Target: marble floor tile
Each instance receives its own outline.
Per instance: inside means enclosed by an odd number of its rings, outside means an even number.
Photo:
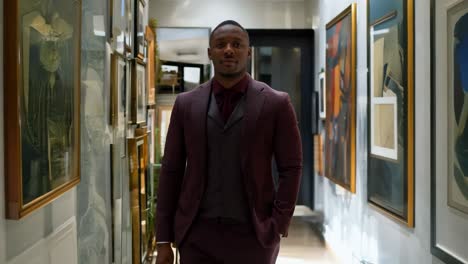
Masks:
[[[340,264],[338,260],[327,246],[325,242],[321,236],[320,231],[315,224],[313,224],[301,217],[294,217],[289,228],[289,233],[287,238],[282,238],[279,255],[276,264]]]

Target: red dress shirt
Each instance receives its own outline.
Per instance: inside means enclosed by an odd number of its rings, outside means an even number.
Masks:
[[[249,83],[249,79],[247,75],[246,76],[239,81],[239,82],[229,89],[224,88],[216,79],[213,79],[213,90],[217,105],[220,112],[225,122],[227,121],[237,105],[240,100],[245,93],[248,87]]]

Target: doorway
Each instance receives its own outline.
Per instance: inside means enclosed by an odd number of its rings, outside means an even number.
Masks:
[[[262,29],[248,29],[252,50],[252,59],[248,69],[252,77],[256,80],[264,82],[276,90],[287,92],[290,97],[296,113],[300,130],[302,140],[303,158],[303,172],[297,204],[307,206],[313,210],[314,208],[314,180],[312,143],[313,145],[312,123],[317,122],[318,114],[315,109],[312,109],[312,91],[314,91],[314,63],[313,51],[314,49],[314,31],[310,29],[276,30]],[[278,177],[275,162],[272,163],[275,184],[278,182]]]

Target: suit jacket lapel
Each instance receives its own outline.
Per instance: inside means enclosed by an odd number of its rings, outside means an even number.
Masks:
[[[243,97],[238,103],[228,120],[224,127],[224,130],[228,130],[229,129],[233,126],[239,121],[243,118],[245,110],[245,97]]]
[[[242,170],[246,176],[245,169],[246,169],[249,152],[249,146],[251,146],[254,135],[256,128],[256,124],[264,104],[265,98],[262,92],[264,88],[254,85],[254,79],[250,78],[249,86],[246,93],[246,97],[244,117],[244,125],[242,133],[241,149],[242,165]]]
[[[207,165],[206,158],[207,139],[206,126],[207,116],[211,92],[212,82],[211,80],[203,84],[202,84],[196,97],[191,107],[191,111],[193,114],[190,127],[186,128],[191,130],[191,134],[197,148],[196,153],[200,153],[200,161],[203,175],[207,172],[206,163]],[[202,186],[204,186],[204,181],[204,177],[200,177],[203,182]]]
[[[211,93],[210,97],[211,97],[210,101],[210,105],[208,111],[208,115],[222,130],[224,127],[224,122],[223,117],[222,117],[220,112],[219,111],[218,106],[216,102],[216,99],[213,93]]]

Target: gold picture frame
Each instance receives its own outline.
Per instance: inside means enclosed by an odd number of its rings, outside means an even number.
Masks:
[[[155,42],[156,37],[155,33],[151,27],[146,26],[145,34],[145,38],[147,42],[147,92],[148,90],[147,99],[148,106],[156,104],[156,85],[155,77],[156,77],[155,73],[156,71],[155,66],[156,66],[155,62],[156,40]]]
[[[148,136],[146,132],[134,138],[128,138],[127,141],[129,154],[130,190],[130,206],[132,222],[132,263],[136,264],[143,263],[146,256],[150,236],[147,232],[148,215],[147,200],[147,182],[148,150]]]
[[[367,188],[368,202],[375,208],[389,217],[411,228],[414,228],[414,0],[389,0],[383,5],[380,1],[370,0],[368,4],[368,62],[369,67],[368,84],[368,105],[369,109],[368,122],[368,167]]]
[[[130,122],[133,124],[144,124],[146,121],[146,114],[147,102],[146,98],[147,94],[146,89],[146,76],[147,78],[146,69],[146,64],[142,60],[138,59],[134,59],[132,62],[132,72],[131,83],[132,81],[131,90],[131,115]]]
[[[48,204],[80,182],[80,83],[81,25],[81,2],[66,3],[62,1],[52,0],[47,5],[31,4],[20,1],[4,1],[5,20],[4,27],[4,63],[9,66],[4,68],[5,95],[4,106],[4,119],[9,128],[5,130],[5,187],[6,219],[19,219]]]
[[[325,74],[326,80],[326,104],[325,141],[325,176],[334,182],[352,193],[356,193],[356,10],[358,10],[354,2],[326,25],[326,41],[327,41]]]
[[[111,100],[110,123],[111,126],[116,126],[120,128],[125,127],[126,103],[126,92],[127,94],[126,75],[126,60],[124,56],[118,53],[113,53],[111,56],[111,92],[110,96]]]

